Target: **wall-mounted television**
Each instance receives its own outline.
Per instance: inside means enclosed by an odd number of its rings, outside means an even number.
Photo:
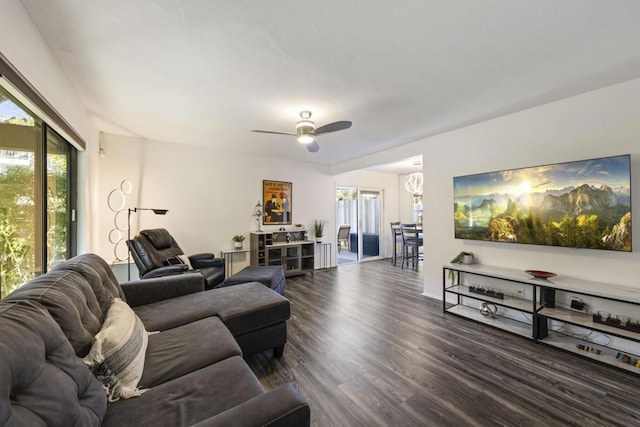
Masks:
[[[608,157],[453,177],[455,238],[489,241],[623,251],[632,252],[630,154]]]

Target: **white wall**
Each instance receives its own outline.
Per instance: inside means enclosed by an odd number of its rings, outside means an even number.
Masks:
[[[441,299],[442,266],[462,250],[473,251],[483,264],[524,269],[541,269],[564,275],[608,283],[614,283],[640,288],[637,272],[640,264],[640,228],[636,225],[640,212],[640,78],[631,81],[520,112],[419,141],[414,143],[334,166],[331,170],[345,170],[379,164],[382,158],[404,158],[410,153],[422,153],[424,164],[424,203],[425,231],[424,292],[430,296]],[[631,153],[632,171],[632,208],[635,214],[633,237],[635,252],[629,253],[473,241],[453,239],[452,180],[454,176],[598,157]]]
[[[86,109],[77,96],[70,82],[27,13],[19,0],[1,0],[0,5],[0,26],[4,35],[0,39],[0,50],[3,54],[76,130],[84,138],[89,139],[97,137],[97,133],[89,117]]]
[[[108,233],[114,226],[114,214],[107,205],[108,194],[119,187],[124,179],[133,183],[133,191],[128,197],[127,207],[169,208],[167,216],[157,216],[149,212],[140,212],[132,215],[132,235],[141,229],[156,227],[168,228],[186,253],[216,251],[232,248],[231,237],[235,234],[248,235],[257,228],[252,213],[257,200],[262,201],[262,179],[293,182],[292,222],[305,224],[310,230],[314,219],[325,219],[327,231],[337,229],[335,221],[335,189],[337,185],[351,185],[383,190],[382,237],[384,254],[389,254],[391,249],[388,231],[384,225],[398,217],[397,175],[370,171],[358,171],[331,177],[326,166],[260,157],[252,157],[213,149],[106,134],[101,134],[101,142],[107,156],[99,160],[100,183],[98,192],[99,236],[96,251],[107,260],[114,261],[114,245],[108,241]],[[335,265],[336,249],[336,233],[328,233],[323,240],[331,242],[334,249],[331,265]],[[266,230],[279,228],[279,226],[261,226]],[[240,259],[235,269],[247,264]]]
[[[405,189],[405,179],[410,174],[403,174],[398,176],[398,216],[396,221],[400,221],[402,223],[414,223],[413,212],[413,195]]]
[[[334,178],[328,174],[328,168],[319,165],[269,158],[240,155],[213,149],[105,134],[100,138],[107,155],[99,163],[101,180],[98,195],[100,210],[98,253],[110,261],[113,257],[113,246],[108,239],[109,230],[113,227],[113,214],[107,206],[107,196],[112,189],[119,188],[122,180],[131,180],[134,189],[129,198],[128,207],[169,208],[167,216],[157,216],[149,212],[140,212],[132,216],[132,234],[144,228],[163,227],[169,230],[187,254],[202,252],[218,252],[232,247],[231,237],[236,234],[248,235],[257,228],[252,214],[257,200],[262,201],[262,180],[266,179],[293,182],[292,212],[292,222],[305,224],[309,230],[314,219],[325,219],[328,229],[334,229]],[[266,229],[279,229],[279,226],[261,226]],[[326,236],[335,245],[336,237]],[[233,269],[243,267],[241,263]]]
[[[97,176],[89,171],[95,170],[95,164],[97,160],[98,132],[85,107],[76,94],[72,85],[23,7],[19,0],[1,0],[0,5],[0,26],[3,35],[0,39],[0,51],[87,142],[87,151],[79,154],[78,197],[78,230],[79,236],[78,247],[79,253],[91,250],[92,241],[96,228],[91,225],[93,201],[91,197],[95,190],[97,182]],[[24,102],[32,109],[37,111],[30,103]],[[22,102],[25,98],[19,97]]]
[[[165,218],[140,214],[136,227],[165,226],[173,231],[188,253],[230,246],[231,235],[253,228],[251,210],[259,198],[262,178],[294,182],[294,221],[309,224],[315,218],[327,219],[333,229],[335,179],[330,176],[419,154],[424,156],[425,252],[425,294],[441,298],[441,267],[462,249],[474,251],[483,263],[524,269],[535,268],[573,276],[640,287],[636,275],[640,252],[626,253],[455,240],[453,236],[452,199],[452,176],[627,153],[632,155],[632,193],[633,209],[637,216],[640,211],[640,143],[640,79],[563,100],[332,166],[327,170],[314,165],[261,158],[241,157],[209,149],[123,138],[105,135],[103,139],[108,145],[108,158],[97,160],[97,132],[84,107],[18,0],[3,0],[0,4],[0,28],[12,37],[0,37],[0,50],[88,142],[88,151],[81,156],[80,195],[80,251],[93,250],[108,258],[112,252],[107,236],[111,221],[106,204],[106,194],[124,179],[130,179],[138,192],[135,204],[168,208],[172,211]],[[633,237],[636,248],[640,246],[639,227],[634,227]]]
[[[549,104],[486,122],[425,140],[420,143],[424,151],[425,218],[429,219],[425,224],[425,294],[441,297],[441,266],[463,249],[474,252],[482,263],[520,269],[539,269],[590,280],[640,287],[637,276],[640,259],[640,238],[638,227],[634,227],[633,235],[636,251],[631,253],[484,242],[453,239],[452,202],[453,198],[452,177],[468,174],[630,153],[632,166],[632,208],[637,218],[640,214],[640,119],[640,79]]]
[[[156,204],[172,211],[166,218],[140,215],[141,227],[161,225],[174,230],[187,251],[197,251],[228,246],[230,235],[252,229],[251,209],[259,198],[262,178],[294,181],[294,221],[309,225],[315,217],[327,220],[329,229],[334,229],[334,190],[337,185],[382,185],[385,190],[385,223],[398,216],[399,190],[398,176],[388,174],[389,182],[384,178],[377,184],[368,172],[348,173],[343,171],[382,163],[380,158],[399,159],[422,152],[424,161],[425,255],[424,269],[425,294],[441,299],[441,267],[462,250],[474,251],[481,263],[522,269],[535,268],[570,276],[637,287],[638,252],[628,253],[458,240],[453,238],[452,197],[452,177],[460,175],[628,153],[632,155],[632,198],[634,212],[640,212],[640,151],[640,120],[640,79],[639,79],[475,125],[332,167],[338,174],[334,177],[318,166],[263,158],[243,158],[213,150],[110,136],[103,138],[109,152],[117,146],[116,154],[100,160],[104,183],[100,194],[106,211],[106,192],[125,178],[131,179],[141,190],[138,206]],[[637,248],[640,243],[637,228],[632,237]],[[101,233],[106,241],[107,226],[102,225]],[[126,170],[136,171],[137,177],[127,176]],[[195,200],[198,208],[190,213]],[[385,246],[385,255],[391,250]]]

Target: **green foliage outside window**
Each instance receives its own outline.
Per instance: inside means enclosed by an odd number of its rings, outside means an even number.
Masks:
[[[35,212],[36,208],[34,174],[30,166],[13,166],[0,176],[0,269],[1,279],[0,295],[4,297],[40,272],[41,268],[35,265],[35,247],[36,235]],[[47,242],[48,266],[67,256],[67,161],[66,156],[48,156],[53,163],[47,174],[47,208],[48,221]]]
[[[0,88],[0,297],[4,297],[22,284],[40,274],[68,256],[69,166],[70,151],[68,143],[10,95]],[[40,165],[46,161],[46,176],[41,177]],[[39,188],[42,183],[46,183],[43,195]],[[43,226],[43,215],[46,222],[46,230],[42,230]]]
[[[341,201],[342,200],[357,200],[357,191],[354,189],[347,189],[339,188],[337,191],[337,200]]]
[[[34,174],[29,166],[15,166],[8,169],[6,173],[0,175],[0,259],[2,282],[1,295],[5,296],[26,281],[32,278],[36,269],[33,244],[35,240],[35,218]]]

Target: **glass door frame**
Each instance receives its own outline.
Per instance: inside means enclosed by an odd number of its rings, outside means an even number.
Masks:
[[[63,238],[55,241],[61,243],[60,258],[69,258],[77,254],[77,222],[75,217],[77,200],[77,167],[78,160],[77,149],[55,131],[43,120],[0,85],[0,102],[8,102],[8,106],[21,111],[21,115],[17,115],[12,120],[23,120],[25,127],[33,128],[30,135],[12,136],[4,141],[0,150],[15,151],[33,153],[30,181],[26,184],[33,187],[32,192],[25,195],[29,199],[24,203],[33,206],[33,212],[29,214],[27,223],[16,233],[32,237],[28,241],[28,272],[22,277],[7,282],[0,271],[0,297],[4,297],[4,291],[8,293],[21,284],[48,271],[53,265],[48,256],[48,238],[51,233],[50,226],[57,222],[58,228],[64,230]],[[50,169],[51,156],[64,155],[64,168]],[[63,178],[58,193],[50,184],[55,182],[55,171]],[[58,200],[51,196],[62,196],[65,205],[55,204]],[[9,206],[15,206],[16,202],[8,199],[2,201]],[[49,221],[49,215],[58,215],[57,221]],[[12,125],[20,126],[20,123],[7,122],[7,126]]]
[[[384,206],[384,192],[382,188],[368,187],[357,187],[358,211],[358,262],[377,260],[383,258],[382,254],[383,242],[382,230]],[[378,216],[377,232],[378,240],[378,247],[377,249],[378,255],[364,256],[364,229],[366,224],[363,223],[365,217],[363,204],[364,202],[363,193],[377,193],[379,201],[377,214]]]
[[[381,188],[364,186],[350,185],[341,185],[335,184],[336,203],[335,208],[336,230],[341,225],[348,225],[340,223],[338,212],[339,206],[337,197],[340,190],[351,190],[355,192],[356,201],[355,208],[355,222],[353,217],[348,221],[351,228],[350,234],[356,231],[357,238],[356,239],[357,245],[356,258],[355,262],[360,262],[381,259],[383,258],[384,241],[382,224],[384,223],[384,190]],[[377,193],[379,201],[377,216],[378,220],[377,232],[378,238],[378,255],[364,256],[364,238],[363,225],[363,193]]]

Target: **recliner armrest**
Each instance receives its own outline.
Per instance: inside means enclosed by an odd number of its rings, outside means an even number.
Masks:
[[[189,255],[189,257],[191,261],[200,260],[214,259],[215,258],[215,254],[211,253],[199,253],[197,254]]]
[[[211,253],[201,253],[199,254],[190,255],[189,258],[194,269],[195,268],[223,267],[224,267],[224,261],[220,258],[215,258],[215,255]]]
[[[194,272],[178,275],[173,275],[121,283],[120,285],[125,295],[127,302],[131,307],[135,307],[198,292],[204,291],[204,279],[201,273]]]
[[[173,264],[175,265],[170,265],[157,268],[148,272],[141,277],[144,279],[146,279],[178,274],[184,273],[184,272],[189,270],[188,266],[184,264]]]
[[[275,389],[264,393],[212,417],[198,423],[193,427],[238,426],[271,426],[275,427],[296,426],[310,426],[310,408],[304,399],[292,384],[285,384]]]

